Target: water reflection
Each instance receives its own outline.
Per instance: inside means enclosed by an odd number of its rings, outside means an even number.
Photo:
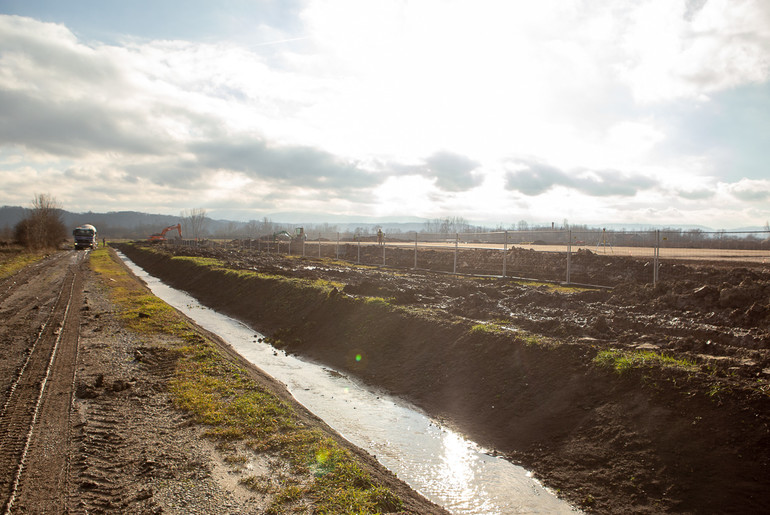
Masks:
[[[475,444],[442,427],[417,410],[397,399],[374,392],[336,371],[297,359],[262,343],[262,336],[241,323],[204,307],[187,294],[171,288],[146,273],[124,257],[136,275],[142,278],[156,295],[226,341],[246,359],[285,384],[295,398],[351,442],[364,449],[413,488],[434,502],[457,514],[572,513],[576,511],[532,479],[525,469],[486,453]]]

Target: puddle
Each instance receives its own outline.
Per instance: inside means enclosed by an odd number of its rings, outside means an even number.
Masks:
[[[156,295],[188,316],[201,326],[217,334],[232,345],[242,356],[264,371],[285,384],[295,398],[351,442],[367,451],[401,479],[430,500],[457,514],[554,514],[579,512],[534,480],[526,470],[487,453],[475,444],[439,425],[428,417],[398,399],[378,394],[338,372],[288,355],[261,341],[263,336],[240,322],[210,310],[185,293],[167,286],[135,265],[122,254],[118,253],[136,275],[142,278]]]

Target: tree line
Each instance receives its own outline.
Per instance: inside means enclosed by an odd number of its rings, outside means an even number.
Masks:
[[[31,250],[37,250],[56,249],[67,240],[68,232],[63,221],[63,211],[54,197],[46,193],[36,194],[32,202],[32,207],[28,215],[16,224],[13,230],[13,238],[15,242]]]

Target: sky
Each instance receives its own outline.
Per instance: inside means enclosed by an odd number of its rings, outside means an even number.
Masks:
[[[281,221],[281,213],[300,212],[320,222],[324,217],[463,218],[471,222],[506,227],[519,223],[701,225],[716,229],[763,227],[770,217],[770,2],[763,0],[259,0],[136,0],[131,2],[0,0],[0,205],[29,206],[36,194],[50,193],[65,210],[76,212],[138,211],[172,215],[202,207],[213,219]]]

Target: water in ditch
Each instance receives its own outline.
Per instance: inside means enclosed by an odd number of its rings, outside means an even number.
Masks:
[[[260,341],[262,336],[242,323],[204,307],[189,295],[166,285],[121,255],[132,271],[146,282],[156,296],[183,312],[201,326],[223,338],[245,358],[264,371],[285,384],[295,398],[351,442],[367,451],[414,489],[435,503],[456,514],[545,514],[574,513],[578,511],[543,487],[524,469],[487,453],[472,442],[443,427],[406,403],[369,389],[338,372],[288,355]]]

